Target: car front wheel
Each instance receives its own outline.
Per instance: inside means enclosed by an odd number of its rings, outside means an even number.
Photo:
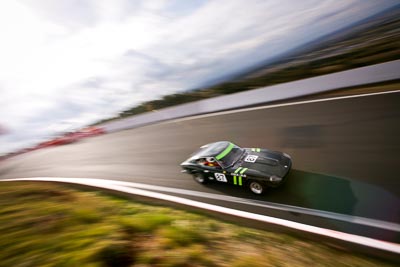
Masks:
[[[250,181],[249,185],[249,189],[250,189],[252,193],[259,195],[263,194],[265,190],[265,185],[264,185],[261,183],[257,181],[253,180],[251,181]]]
[[[199,183],[202,184],[203,184],[207,183],[207,179],[203,174],[199,173],[194,173],[193,176],[194,180]]]

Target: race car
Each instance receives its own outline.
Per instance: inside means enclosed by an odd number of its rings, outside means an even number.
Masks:
[[[186,160],[180,164],[184,172],[192,175],[195,181],[199,183],[204,184],[210,181],[214,181],[231,184],[238,186],[247,186],[253,193],[258,195],[263,194],[268,187],[277,187],[283,183],[291,167],[292,163],[291,158],[288,154],[261,148],[242,148],[231,142],[225,141],[218,141],[220,142],[211,143],[203,146]]]

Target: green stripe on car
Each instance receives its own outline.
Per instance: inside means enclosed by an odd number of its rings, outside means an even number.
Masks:
[[[235,176],[237,175],[233,176],[233,179],[234,185],[237,185],[237,176]],[[241,167],[237,168],[234,172],[235,173],[239,173],[239,171],[243,168]],[[239,178],[239,185],[242,185],[242,180],[240,175]]]
[[[235,176],[237,175],[233,176],[233,181],[234,185],[237,185],[242,186],[243,182],[242,181],[242,176],[240,175],[244,174],[245,170],[246,172],[248,168],[244,168],[240,167],[238,168],[233,172],[236,174],[241,174],[237,176]]]
[[[226,149],[216,156],[217,161],[218,160],[219,160],[226,156],[229,152],[233,149],[234,145],[233,143],[230,143]]]
[[[243,168],[240,172],[240,173],[242,175],[249,169],[247,168]],[[242,176],[241,176],[239,178],[239,185],[242,186]]]
[[[238,173],[240,170],[241,169],[243,168],[241,167],[240,167],[236,169],[234,173]]]

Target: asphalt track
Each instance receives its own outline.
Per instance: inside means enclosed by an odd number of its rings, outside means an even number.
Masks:
[[[400,91],[390,93],[269,107],[262,107],[171,121],[104,135],[65,146],[43,149],[15,157],[0,163],[0,178],[34,177],[47,176],[104,178],[232,196],[266,202],[277,203],[374,219],[400,224],[400,191],[398,174],[400,146]],[[264,196],[254,196],[243,188],[221,184],[212,184],[205,186],[197,184],[186,174],[180,174],[179,163],[201,145],[218,140],[229,140],[245,147],[264,147],[285,152],[292,156],[293,166],[286,183],[283,187],[271,190]],[[294,213],[284,213],[260,207],[225,202],[217,199],[206,199],[199,197],[192,198],[222,205],[313,224],[322,225],[347,232],[359,233],[386,240],[400,242],[398,232],[366,229],[357,225],[346,225],[340,222],[323,220]]]

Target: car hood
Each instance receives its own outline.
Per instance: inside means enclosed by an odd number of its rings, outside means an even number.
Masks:
[[[268,176],[268,177],[273,175],[281,177],[285,176],[289,170],[291,166],[291,161],[290,157],[286,154],[279,152],[269,150],[265,149],[261,149],[257,152],[250,149],[246,149],[246,152],[237,163],[234,167],[235,169],[239,167],[245,168],[249,169],[246,172],[247,175],[264,176]]]

